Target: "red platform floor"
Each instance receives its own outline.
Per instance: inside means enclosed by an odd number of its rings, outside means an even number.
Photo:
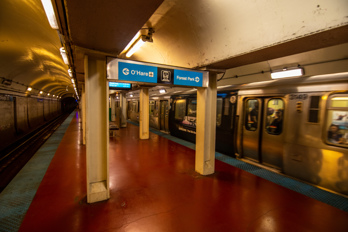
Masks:
[[[348,231],[348,213],[275,184],[237,168],[216,160],[216,173],[208,176],[201,176],[194,171],[195,151],[151,133],[149,140],[139,140],[139,127],[130,124],[116,132],[118,136],[110,138],[110,200],[92,204],[86,204],[86,175],[85,146],[81,145],[81,133],[79,120],[75,117],[70,124],[24,219],[19,231],[118,231],[184,232],[205,231],[289,231],[293,232],[304,231]]]

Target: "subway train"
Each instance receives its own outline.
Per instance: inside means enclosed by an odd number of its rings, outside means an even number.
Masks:
[[[348,73],[338,73],[338,74],[314,76],[302,78],[275,80],[239,85],[218,87],[217,98],[216,135],[216,150],[222,153],[279,173],[295,178],[343,195],[348,196]],[[168,98],[150,99],[150,126],[169,133],[174,136],[193,142],[195,141],[196,121],[196,94],[184,95],[173,95]],[[129,120],[139,121],[139,101],[135,99],[128,99],[127,113]]]

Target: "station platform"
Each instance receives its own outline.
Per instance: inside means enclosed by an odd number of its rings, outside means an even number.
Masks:
[[[217,153],[214,175],[202,176],[195,172],[195,152],[192,144],[178,140],[160,132],[150,133],[150,140],[139,140],[139,127],[128,122],[127,128],[120,128],[114,137],[110,137],[109,171],[110,175],[110,200],[87,205],[86,192],[86,171],[85,148],[82,144],[82,133],[79,112],[75,111],[66,121],[48,141],[52,146],[43,150],[53,150],[53,156],[46,159],[47,167],[42,169],[42,178],[32,176],[40,169],[33,163],[31,172],[26,169],[0,195],[0,231],[122,231],[180,232],[211,231],[292,231],[348,231],[348,199],[302,183],[290,188],[304,188],[309,194],[283,186],[269,179],[262,177],[264,170]],[[24,182],[27,186],[33,178],[39,181],[35,189],[28,191],[33,196],[27,198],[25,203],[18,203],[19,199],[12,199],[19,191],[19,179],[25,179]],[[294,184],[292,179],[280,176],[280,181]],[[277,174],[268,174],[272,180]],[[55,151],[52,143],[58,143]],[[44,160],[34,156],[32,160]],[[243,170],[246,166],[249,170]]]

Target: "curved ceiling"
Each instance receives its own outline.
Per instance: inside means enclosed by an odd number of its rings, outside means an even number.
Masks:
[[[254,68],[248,65],[254,64],[258,67],[296,63],[299,57],[304,63],[313,60],[318,63],[333,60],[347,59],[348,27],[348,5],[346,0],[319,1],[315,0],[299,0],[287,1],[269,0],[265,1],[197,0],[184,1],[178,0],[156,0],[148,1],[138,0],[126,1],[120,0],[110,1],[76,0],[72,1],[52,0],[60,29],[55,30],[50,27],[40,0],[28,0],[24,1],[2,0],[0,4],[1,13],[0,28],[0,89],[12,89],[24,93],[29,85],[33,88],[32,93],[38,94],[39,91],[65,97],[74,95],[72,83],[67,71],[69,67],[62,60],[59,49],[62,45],[66,48],[74,77],[78,82],[79,89],[84,79],[84,54],[125,58],[122,50],[138,31],[147,32],[146,28],[154,28],[153,43],[147,43],[129,59],[192,68],[201,68],[231,70],[225,73],[232,76],[236,73],[251,72]],[[317,54],[314,60],[311,54]],[[227,79],[221,82],[227,83]]]
[[[26,91],[28,86],[33,88],[30,94],[38,94],[42,90],[45,97],[49,92],[51,96],[62,96],[66,94],[73,94],[74,92],[70,78],[67,71],[69,67],[65,65],[60,54],[61,43],[57,31],[51,28],[48,23],[47,19],[40,0],[24,1],[20,1],[2,0],[0,4],[1,11],[0,56],[0,78],[12,81],[11,85],[6,86],[7,89],[15,89],[21,92]],[[68,85],[68,92],[65,90]]]

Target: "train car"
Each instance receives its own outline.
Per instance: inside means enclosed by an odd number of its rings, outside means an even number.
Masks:
[[[251,161],[264,167],[270,167],[287,175],[333,191],[347,195],[348,191],[348,73],[317,76],[299,79],[277,80],[264,83],[254,83],[240,86],[238,94],[238,107],[237,114],[239,118],[237,136],[236,157]]]
[[[235,124],[237,105],[237,91],[233,90],[234,91],[220,92],[217,93],[217,103],[216,139],[216,150],[227,155],[234,157],[235,155],[234,145],[235,137]],[[196,135],[196,111],[197,99],[195,94],[193,95],[175,95],[171,97],[171,107],[169,117],[169,130],[171,135],[190,141],[195,143]]]
[[[170,105],[169,100],[168,98],[161,98],[158,97],[154,98],[150,98],[149,105],[149,126],[156,129],[164,132],[169,133],[169,109]],[[127,107],[127,119],[128,119],[135,122],[139,122],[139,113],[140,109],[139,100],[137,99],[129,99],[127,102],[128,106]]]

